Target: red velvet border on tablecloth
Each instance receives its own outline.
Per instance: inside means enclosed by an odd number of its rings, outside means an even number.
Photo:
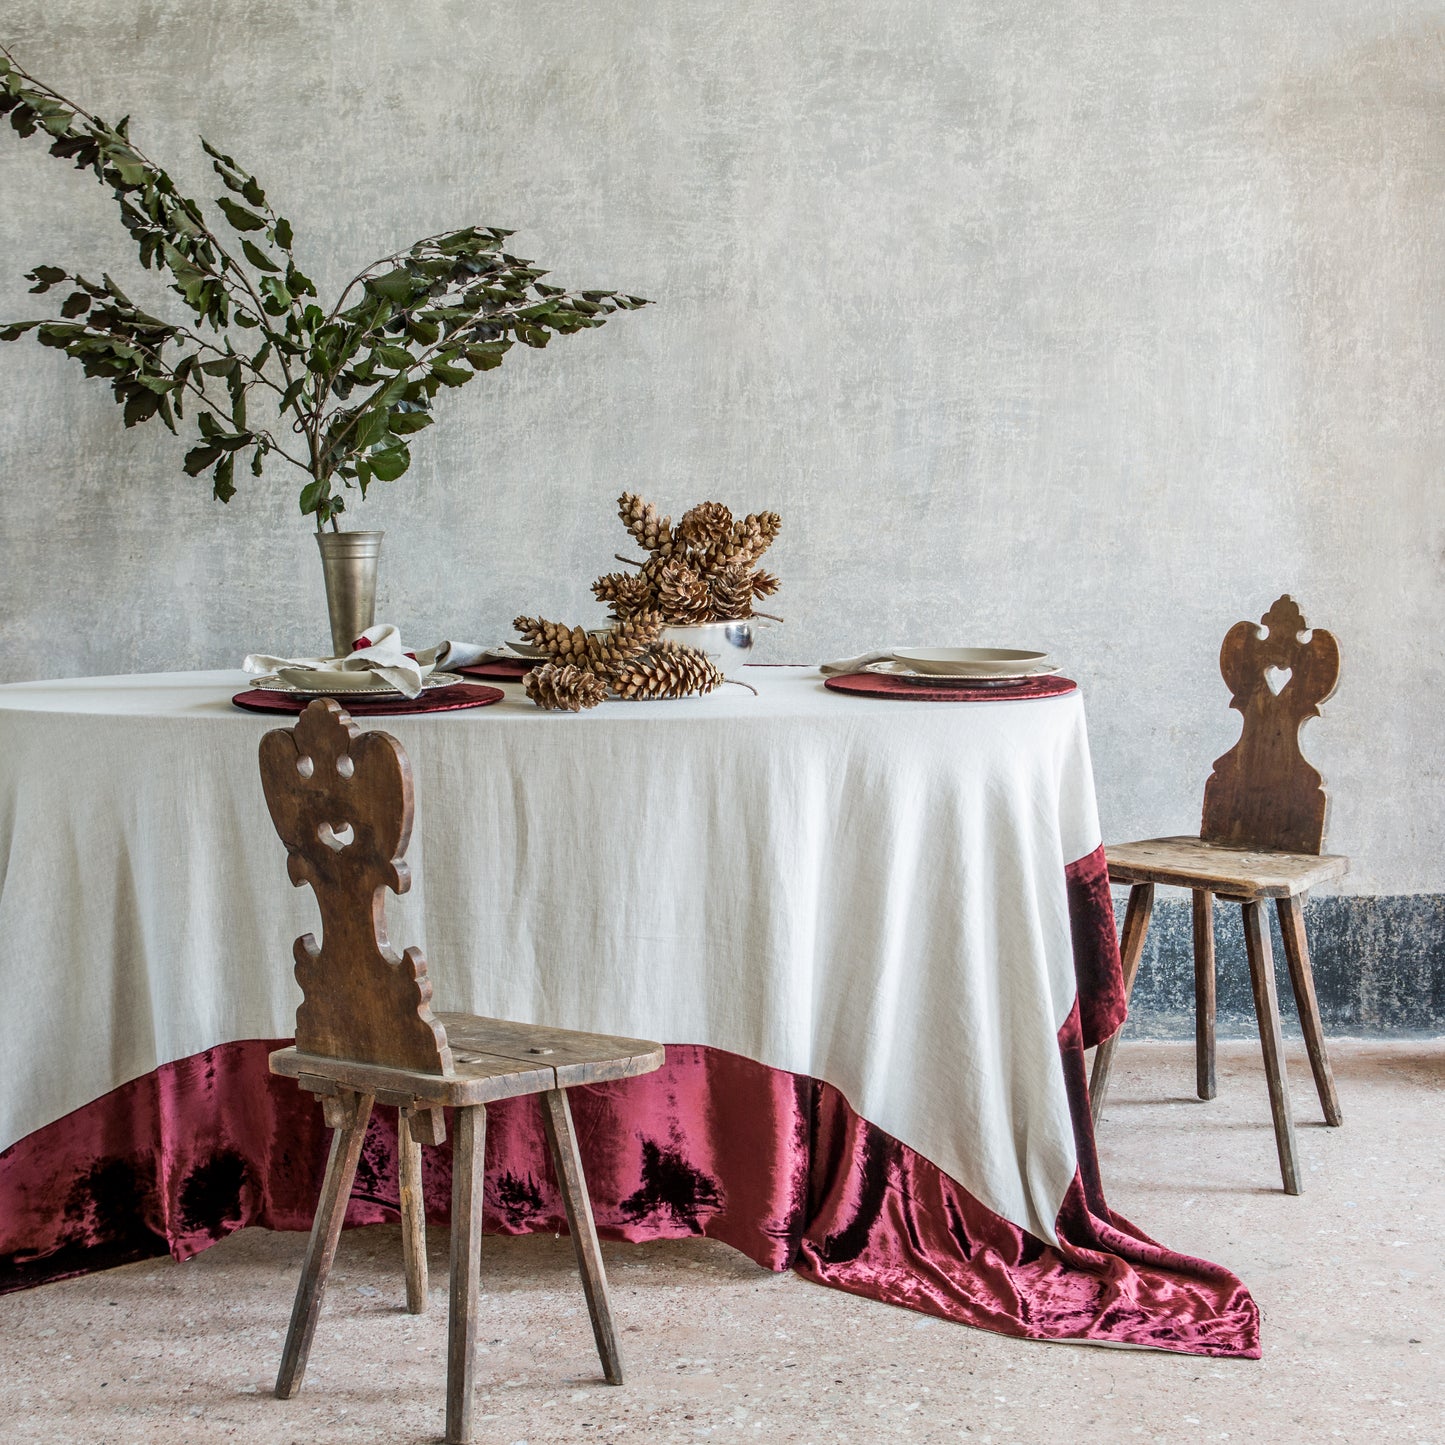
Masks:
[[[1162,1249],[1108,1209],[1100,1185],[1086,1090],[1083,1049],[1118,1027],[1124,1012],[1102,849],[1068,869],[1081,997],[1060,1033],[1080,1168],[1058,1219],[1059,1246],[1049,1246],[989,1211],[925,1159],[856,1115],[836,1088],[701,1045],[668,1046],[665,1068],[652,1075],[573,1091],[573,1107],[599,1229],[605,1236],[636,1241],[702,1234],[725,1241],[765,1266],[938,1316],[1024,1337],[1110,1341],[1206,1355],[1258,1357],[1258,1313],[1245,1287],[1225,1269]],[[183,1260],[244,1225],[307,1229],[327,1154],[320,1109],[290,1081],[269,1076],[266,1055],[283,1040],[244,1040],[166,1065],[16,1143],[0,1157],[0,1292],[168,1252]],[[565,1229],[534,1098],[488,1106],[485,1227],[505,1234]],[[375,1113],[347,1215],[350,1225],[398,1218],[394,1112]],[[444,1221],[449,1199],[449,1147],[426,1151],[428,1215]]]

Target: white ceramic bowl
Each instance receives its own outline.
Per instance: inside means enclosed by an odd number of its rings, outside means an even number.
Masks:
[[[985,676],[1018,675],[1048,665],[1048,653],[1016,649],[939,647],[916,649],[896,649],[891,656],[918,672],[936,675],[965,676]]]

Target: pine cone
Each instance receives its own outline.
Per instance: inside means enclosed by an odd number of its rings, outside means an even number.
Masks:
[[[636,494],[624,493],[619,499],[619,514],[624,525],[636,541],[649,552],[655,552],[670,545],[673,540],[670,518],[660,516],[656,508]]]
[[[706,547],[689,549],[686,561],[709,585],[721,570],[736,564],[747,565],[748,559],[737,552],[730,536],[720,541],[711,542]]]
[[[588,638],[585,630],[580,627],[569,628],[565,625],[538,618],[519,616],[513,622],[514,629],[525,641],[542,649],[552,661],[586,666],[588,658]]]
[[[781,518],[775,511],[749,515],[732,527],[732,539],[733,560],[740,562],[754,562],[766,551],[781,530]]]
[[[751,587],[754,597],[765,598],[776,593],[780,586],[780,579],[775,575],[760,569],[752,574],[751,581]]]
[[[709,584],[714,620],[723,621],[751,617],[754,591],[754,579],[746,566],[734,564],[722,568],[711,577]]]
[[[589,641],[589,663],[593,671],[605,678],[613,676],[622,665],[637,658],[657,641],[664,623],[661,614],[655,611],[648,611],[635,615],[617,623],[605,634],[592,637]]]
[[[682,517],[676,530],[676,538],[691,547],[700,549],[729,539],[733,526],[732,512],[722,503],[707,501],[693,507]]]
[[[693,694],[705,694],[724,681],[723,675],[701,651],[669,643],[660,643],[645,656],[624,664],[613,679],[613,690],[620,697],[631,700],[677,698]]]
[[[598,705],[607,697],[607,684],[601,677],[570,664],[547,663],[532,670],[524,677],[524,690],[539,708],[575,712]]]
[[[712,612],[712,598],[707,584],[692,567],[688,566],[680,557],[669,558],[658,570],[656,581],[657,606],[667,623],[683,625],[705,622]]]
[[[615,617],[624,618],[652,608],[654,603],[652,586],[645,576],[625,573],[610,573],[596,579],[591,588],[598,600],[608,605]]]

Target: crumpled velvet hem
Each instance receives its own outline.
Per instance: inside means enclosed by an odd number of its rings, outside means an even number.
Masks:
[[[604,1237],[633,1241],[705,1235],[735,1247],[758,1263],[880,1300],[1015,1336],[1134,1345],[1204,1355],[1258,1357],[1259,1313],[1242,1283],[1220,1267],[1165,1250],[1108,1209],[1100,1186],[1084,1074],[1084,1045],[1117,1029],[1124,1013],[1116,944],[1101,851],[1069,870],[1081,995],[1059,1036],[1080,1168],[1058,1216],[1059,1246],[1050,1246],[994,1214],[924,1158],[861,1118],[833,1086],[702,1045],[670,1045],[664,1067],[650,1076],[572,1090],[572,1105],[598,1227]],[[0,1156],[0,1292],[163,1253],[185,1260],[244,1225],[309,1229],[328,1147],[320,1109],[291,1082],[270,1076],[266,1056],[285,1040],[244,1040],[163,1066],[18,1142]],[[536,1098],[489,1105],[484,1228],[514,1234],[565,1229]],[[349,1226],[397,1219],[395,1111],[380,1109],[371,1122],[347,1215]],[[444,1222],[450,1198],[450,1148],[425,1151],[428,1218]]]
[[[857,1116],[836,1088],[717,1050],[672,1045],[664,1069],[645,1078],[573,1090],[573,1107],[600,1233],[632,1242],[705,1235],[735,1247],[763,1266],[1000,1333],[1040,1339],[1099,1340],[1201,1354],[1258,1356],[1258,1313],[1243,1286],[1224,1270],[1162,1249],[1109,1211],[1097,1193],[1091,1148],[1059,1215],[1060,1246],[1050,1247],[985,1208],[925,1159]],[[0,1158],[0,1291],[167,1252],[185,1260],[243,1225],[308,1229],[326,1155],[326,1132],[312,1099],[265,1070],[275,1040],[232,1043],[155,1071],[22,1141]],[[485,1228],[515,1234],[566,1229],[534,1098],[488,1107]],[[394,1112],[378,1109],[370,1128],[347,1217],[352,1226],[398,1219]],[[450,1196],[450,1150],[445,1145],[425,1153],[427,1216],[444,1224]],[[1060,1041],[1083,1069],[1075,1012]]]

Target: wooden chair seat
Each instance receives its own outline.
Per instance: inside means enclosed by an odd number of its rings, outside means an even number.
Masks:
[[[1319,884],[1342,876],[1348,869],[1348,858],[1338,855],[1314,855],[1244,848],[1194,837],[1164,837],[1105,847],[1110,881],[1121,884],[1149,883],[1206,890],[1231,901],[1284,898],[1302,895]]]
[[[447,1034],[454,1068],[450,1074],[435,1074],[328,1057],[288,1047],[269,1056],[272,1073],[297,1079],[314,1093],[331,1093],[314,1087],[313,1080],[372,1095],[378,1103],[403,1107],[466,1107],[508,1098],[641,1075],[657,1070],[664,1061],[664,1045],[651,1041],[600,1035],[458,1013],[436,1014]]]

